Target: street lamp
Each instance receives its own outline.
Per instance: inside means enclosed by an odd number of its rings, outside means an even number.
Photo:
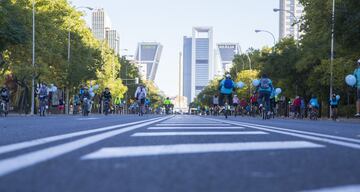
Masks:
[[[67,57],[68,63],[68,68],[70,64],[71,50],[71,32],[69,28],[68,33],[68,53]],[[66,105],[65,110],[66,114],[69,114],[69,98],[70,94],[69,91],[69,87],[67,87],[66,92]],[[92,9],[93,11],[93,8],[85,6],[81,6],[79,7],[73,7],[76,9],[87,9],[91,11]]]
[[[35,67],[35,0],[33,0],[32,3],[32,20],[33,24],[32,45],[32,64],[33,70]],[[32,88],[31,105],[31,115],[34,115],[35,109],[35,78],[35,73],[34,75],[35,69],[32,74]]]
[[[330,80],[329,97],[330,99],[333,93],[333,69],[334,51],[334,34],[335,36],[334,32],[335,22],[335,0],[333,0],[332,11],[332,18],[331,35],[331,50],[330,67]],[[330,106],[329,105],[330,117],[332,116],[332,111]]]
[[[300,27],[299,24],[299,20],[294,13],[294,12],[288,10],[275,8],[273,10],[274,12],[278,12],[281,11],[286,12],[292,15],[295,20],[295,23],[294,21],[293,25],[296,24],[297,26],[297,40],[298,42],[300,37],[299,36]]]
[[[265,30],[261,30],[257,29],[255,31],[256,33],[263,32],[270,34],[272,36],[274,45],[273,49],[273,53],[274,51],[276,42],[274,34],[269,31]]]

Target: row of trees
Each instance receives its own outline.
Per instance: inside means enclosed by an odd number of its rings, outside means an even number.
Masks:
[[[251,79],[258,78],[260,74],[264,73],[270,76],[276,87],[282,87],[284,96],[292,98],[298,95],[302,96],[308,99],[313,95],[317,96],[323,101],[325,110],[329,97],[330,75],[330,50],[332,18],[332,1],[323,1],[299,0],[304,6],[305,15],[301,19],[301,37],[300,41],[296,41],[292,38],[284,38],[273,47],[267,47],[260,50],[249,49],[246,54],[235,55],[234,65],[230,72],[233,77],[250,85]],[[334,93],[339,94],[342,99],[342,105],[347,104],[347,110],[341,110],[351,114],[354,109],[355,90],[350,88],[345,84],[344,79],[347,74],[352,74],[356,66],[356,62],[359,58],[360,46],[360,1],[350,0],[344,0],[340,1],[336,1],[335,30],[335,57],[333,65],[334,76],[333,81]],[[213,81],[197,98],[198,101],[204,98],[204,94],[208,95],[210,89],[217,90],[216,81]],[[247,86],[242,90],[237,93],[241,96],[248,98],[251,86]],[[250,57],[252,64],[252,71],[248,69],[248,57]]]
[[[110,49],[106,43],[98,41],[94,36],[82,18],[83,12],[78,11],[65,0],[35,0],[35,8],[36,12],[35,17],[35,51],[36,55],[35,60],[35,67],[32,66],[32,4],[33,0],[6,0],[1,2],[0,7],[0,75],[8,78],[1,78],[0,83],[5,83],[12,86],[18,97],[29,101],[30,95],[31,81],[34,75],[37,83],[51,83],[61,88],[68,89],[71,95],[77,93],[80,85],[91,83],[100,85],[99,92],[106,86],[110,88],[114,96],[123,98],[127,90],[134,91],[134,88],[125,85],[121,78],[132,79],[139,76],[137,69],[125,59],[121,58]],[[70,32],[70,60],[68,60],[68,35]],[[24,108],[29,108],[29,102],[23,103],[15,103],[15,107],[19,104],[24,104]],[[130,69],[124,74],[124,66]]]

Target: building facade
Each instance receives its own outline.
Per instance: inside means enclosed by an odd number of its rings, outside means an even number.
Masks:
[[[279,14],[279,40],[280,40],[285,37],[294,37],[296,40],[300,34],[298,34],[299,28],[298,30],[298,25],[296,24],[301,17],[303,13],[303,7],[298,0],[280,0],[279,10],[288,10],[286,11],[280,11]]]
[[[106,30],[111,28],[111,22],[104,9],[97,9],[92,12],[92,31],[94,35],[98,40],[102,41],[106,39]]]
[[[114,50],[114,53],[119,55],[120,53],[120,37],[119,33],[115,30],[111,29],[107,29],[106,32],[106,39],[108,44],[110,48]]]
[[[138,45],[135,56],[141,77],[146,80],[150,80],[154,81],[156,76],[157,71],[163,47],[160,43],[154,42],[140,42],[142,43],[138,43]]]
[[[219,57],[222,73],[229,72],[233,65],[233,61],[235,54],[240,54],[240,45],[237,43],[218,43],[217,46],[217,50]]]
[[[193,101],[196,96],[208,85],[209,81],[213,79],[215,74],[215,70],[213,53],[213,31],[212,27],[194,27],[192,31],[192,37],[184,37],[183,42],[183,96],[187,97],[188,104]]]

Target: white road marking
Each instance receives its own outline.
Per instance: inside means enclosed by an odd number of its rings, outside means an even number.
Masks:
[[[104,133],[100,133],[96,135],[90,136],[70,142],[47,148],[17,156],[1,160],[0,163],[0,177],[21,169],[40,163],[57,157],[76,150],[98,142],[123,133],[134,130],[138,128],[144,127],[163,120],[170,117],[164,117],[159,119],[158,119],[139,124],[131,126],[126,128],[109,131]]]
[[[268,133],[260,131],[251,131],[233,132],[227,131],[225,132],[142,132],[136,133],[131,136],[135,137],[139,137],[148,136],[148,137],[155,136],[198,136],[217,135],[253,135],[268,134]]]
[[[301,149],[308,148],[320,148],[325,146],[305,141],[278,141],[276,142],[256,142],[234,143],[224,143],[192,144],[161,145],[145,146],[121,147],[108,148],[104,148],[84,156],[81,159],[85,160],[94,159],[117,158],[124,157],[146,156],[161,155],[182,154],[199,153],[222,152],[246,151],[267,150]]]
[[[224,126],[226,127],[220,126],[222,127],[150,127],[147,129],[152,130],[180,130],[193,129],[195,130],[200,129],[198,130],[205,129],[209,130],[216,129],[226,129],[224,130],[231,129],[245,129],[244,127],[234,126],[232,127],[228,126]]]
[[[210,123],[161,123],[159,124],[154,125],[157,126],[232,126],[228,124]]]
[[[359,192],[360,190],[360,185],[350,185],[346,186],[342,186],[330,188],[326,188],[314,190],[304,191],[302,192]]]
[[[71,138],[84,135],[105,131],[132,125],[150,121],[155,119],[150,119],[152,120],[147,120],[134,122],[130,123],[122,124],[111,126],[82,131],[53,136],[37,139],[32,140],[23,142],[0,146],[0,154],[2,154],[14,151],[31,147],[48,143],[52,142]]]
[[[240,123],[235,121],[211,119],[214,121],[220,122],[229,123],[233,125],[243,126],[251,128],[258,129],[264,131],[273,132],[297,137],[312,140],[324,142],[337,145],[356,149],[360,149],[360,145],[358,144],[346,142],[345,141],[359,142],[359,140],[348,138],[335,136],[324,134],[320,134],[311,132],[303,131],[292,130],[288,129],[269,126],[257,125],[258,124]],[[340,140],[344,140],[342,141],[338,141]],[[320,137],[315,137],[318,136]]]
[[[96,120],[100,118],[77,118],[76,120],[84,121],[89,120]]]

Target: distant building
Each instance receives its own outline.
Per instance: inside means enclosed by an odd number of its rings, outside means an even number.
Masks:
[[[104,9],[97,9],[92,12],[92,31],[95,37],[96,38],[101,41],[105,40],[106,38],[106,29],[110,29],[111,27],[111,22]]]
[[[192,37],[188,37],[184,36],[183,39],[183,60],[182,58],[183,63],[182,65],[183,69],[182,72],[183,72],[182,76],[183,84],[182,82],[183,88],[182,86],[183,92],[182,90],[183,96],[185,96],[187,99],[187,103],[188,105],[191,101],[192,95],[191,96],[192,78]]]
[[[107,29],[106,32],[106,39],[108,44],[111,49],[113,49],[115,54],[120,54],[120,37],[119,33],[115,30],[111,29]]]
[[[293,23],[296,23],[296,18],[300,19],[303,14],[303,7],[300,3],[299,0],[280,0],[280,4],[279,9],[283,10],[287,10],[293,13],[294,13],[295,17],[290,13],[285,11],[280,11],[279,14],[279,40],[285,37],[292,37],[297,38],[298,27],[299,26]]]
[[[155,80],[156,75],[162,51],[163,46],[159,43],[155,42],[140,42],[142,43],[138,43],[138,47],[136,51],[135,58],[137,62],[140,74],[141,75],[143,79],[150,80]]]
[[[217,50],[219,54],[219,58],[222,72],[229,72],[233,65],[233,61],[235,54],[240,54],[240,45],[237,43],[218,43],[217,46]]]

